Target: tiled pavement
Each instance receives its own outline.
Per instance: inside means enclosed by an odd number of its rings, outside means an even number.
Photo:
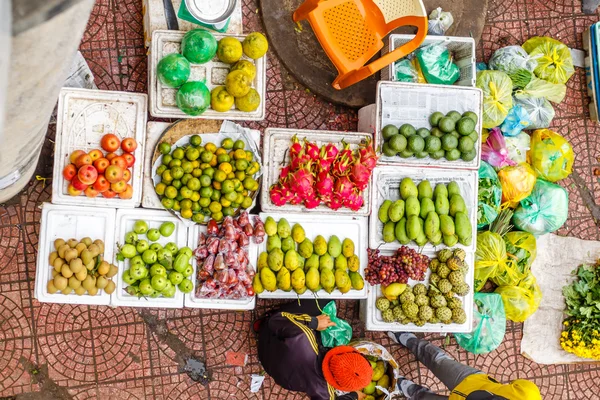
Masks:
[[[51,187],[42,181],[33,180],[15,201],[0,208],[0,398],[22,395],[31,392],[43,392],[61,399],[189,399],[300,399],[304,397],[284,391],[268,378],[259,394],[249,393],[249,375],[261,371],[256,352],[256,341],[250,329],[250,322],[274,303],[259,301],[256,311],[247,313],[191,310],[150,310],[144,313],[136,309],[42,304],[33,299],[35,265],[41,203],[50,199]],[[102,89],[145,92],[147,79],[146,52],[143,46],[141,0],[97,0],[80,48],[94,73],[98,87]],[[600,149],[600,127],[589,120],[583,70],[579,69],[569,83],[566,100],[557,108],[553,127],[568,138],[576,150],[575,174],[563,182],[570,195],[570,219],[559,233],[581,238],[600,240],[600,229],[592,217],[592,207],[583,199],[590,198],[600,201]],[[581,0],[491,0],[486,25],[477,53],[478,59],[487,60],[494,50],[505,45],[521,43],[533,35],[552,35],[572,47],[582,48],[582,31],[598,19],[598,15],[588,16],[581,14]],[[507,381],[518,377],[533,379],[540,387],[545,399],[599,399],[599,365],[579,365],[540,366],[520,356],[521,325],[511,323],[504,342],[499,349],[487,355],[475,356],[460,350],[454,341],[433,335],[432,339],[459,360],[487,371],[498,380]],[[274,54],[269,54],[267,116],[264,121],[247,124],[257,128],[280,126],[317,129],[351,130],[356,128],[356,112],[323,102],[306,91],[281,67]],[[359,322],[357,301],[338,302],[341,316],[352,323],[356,336],[369,338],[388,346],[402,366],[402,371],[410,378],[441,391],[439,382],[400,347],[391,345],[383,333],[365,332]],[[178,359],[182,352],[204,358],[213,377],[207,387],[194,382],[179,369]],[[55,125],[51,123],[37,174],[50,178],[52,170],[52,150]],[[244,26],[246,31],[262,30],[257,0],[244,0]],[[225,354],[228,350],[250,355],[245,368],[226,365]],[[157,325],[145,322],[153,318],[161,322]]]

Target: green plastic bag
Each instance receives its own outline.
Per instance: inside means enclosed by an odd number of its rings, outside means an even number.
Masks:
[[[482,161],[479,170],[478,193],[477,226],[479,230],[483,229],[494,221],[499,214],[502,196],[502,191],[500,182],[494,168],[486,162]]]
[[[571,174],[574,161],[574,153],[571,145],[565,138],[549,129],[539,129],[533,132],[531,143],[531,147],[527,154],[527,160],[540,178],[553,182],[563,179]]]
[[[523,44],[523,47],[531,57],[536,59],[538,64],[534,71],[537,76],[550,82],[565,84],[574,72],[573,62],[570,50],[568,47],[559,41],[548,37],[532,37]]]
[[[512,94],[512,81],[506,73],[499,71],[482,71],[477,74],[476,86],[483,91],[483,127],[490,129],[501,125],[513,105]]]
[[[433,84],[453,85],[460,77],[460,71],[458,66],[454,63],[446,45],[437,43],[425,46],[417,50],[416,54],[423,74],[428,83]]]
[[[414,67],[413,63],[409,59],[405,58],[395,63],[394,67],[395,73],[395,80],[399,82],[418,83],[418,73]]]
[[[332,326],[321,332],[321,338],[324,347],[334,347],[342,345],[346,345],[349,343],[352,336],[352,327],[345,320],[341,319],[336,316],[337,312],[335,301],[330,301],[323,309],[323,313],[329,316],[332,322],[336,323],[336,326]]]
[[[517,229],[528,232],[534,235],[542,235],[553,232],[560,228],[566,222],[568,215],[568,193],[564,188],[556,184],[541,179],[537,179],[536,183],[530,195],[521,201],[513,216],[512,222]]]
[[[483,354],[488,353],[496,349],[502,342],[504,338],[506,330],[506,321],[504,305],[500,295],[493,293],[475,293],[474,296],[473,325],[474,329],[471,333],[454,334],[456,341],[463,349],[474,354]]]
[[[474,283],[475,291],[480,291],[488,280],[496,275],[499,270],[506,268],[507,259],[506,248],[504,241],[500,235],[489,231],[478,233],[477,240],[477,246],[475,254],[475,260]]]
[[[517,286],[501,286],[496,289],[495,293],[500,294],[504,303],[505,312],[508,319],[515,322],[523,322],[533,314],[538,308],[542,298],[542,293],[533,274],[529,273]]]

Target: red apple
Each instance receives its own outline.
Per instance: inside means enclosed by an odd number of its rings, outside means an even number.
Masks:
[[[110,161],[107,159],[102,157],[94,161],[93,165],[99,173],[104,173],[104,172],[109,165],[110,167]]]
[[[123,172],[122,168],[116,165],[111,165],[106,169],[104,174],[108,182],[113,183],[120,181],[123,179]]]
[[[95,167],[91,165],[83,165],[78,171],[77,175],[80,181],[83,183],[87,185],[92,185],[96,180],[98,176],[98,173]]]
[[[75,164],[75,162],[80,155],[87,154],[82,150],[75,150],[72,154],[71,152],[70,159],[69,157],[71,163]]]
[[[102,196],[106,198],[113,198],[118,194],[116,193],[110,189],[106,190],[107,191],[102,192]]]
[[[92,160],[92,162],[96,161],[98,159],[103,157],[104,155],[102,151],[98,149],[91,150],[88,154]]]
[[[135,158],[133,154],[128,153],[124,153],[121,157],[126,161],[127,167],[132,168],[135,162]]]
[[[75,189],[72,184],[69,184],[67,189],[67,193],[71,196],[78,196],[82,194],[82,191],[80,190]]]
[[[116,165],[123,169],[125,169],[128,167],[127,162],[123,156],[117,156],[110,160],[111,165]]]
[[[65,180],[70,181],[71,181],[73,177],[77,174],[77,170],[74,164],[68,164],[63,170],[63,176]]]
[[[120,199],[131,199],[133,195],[133,189],[131,185],[127,184],[126,187],[126,189],[122,192],[118,194]]]
[[[71,185],[77,190],[84,191],[89,186],[80,181],[78,174],[76,177],[75,175],[71,181]]]
[[[111,186],[111,190],[118,194],[123,192],[126,190],[127,186],[126,182],[122,180],[110,184],[112,185]]]
[[[87,197],[92,198],[96,197],[101,193],[95,189],[91,186],[89,186],[84,192]]]
[[[131,178],[131,173],[129,169],[125,169],[123,172],[123,179],[125,182],[129,182]]]
[[[120,145],[120,141],[118,137],[116,135],[112,134],[107,134],[102,137],[101,142],[101,146],[105,151],[110,152],[114,152],[119,149]]]
[[[116,155],[118,154],[110,152],[112,153],[110,153],[106,154],[105,158],[110,161],[114,158],[118,156]]]
[[[92,160],[90,156],[87,154],[82,154],[76,159],[75,164],[77,168],[80,168],[85,165],[90,165],[92,164]]]
[[[133,138],[126,138],[122,141],[121,146],[122,150],[127,153],[132,153],[136,150],[137,146],[137,141]]]
[[[110,189],[110,182],[106,179],[104,175],[98,175],[98,177],[93,185],[94,189],[99,192],[102,193],[109,189]]]

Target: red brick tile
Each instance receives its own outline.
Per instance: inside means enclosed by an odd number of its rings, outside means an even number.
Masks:
[[[254,332],[252,332],[252,326],[253,319],[250,312],[223,312],[221,313],[205,316],[197,324],[204,326],[204,336],[206,356],[206,363],[209,368],[226,366],[226,362],[225,351],[241,352],[249,355],[248,363],[253,363],[258,362],[257,353],[257,344]],[[191,335],[182,335],[187,339]]]
[[[208,388],[199,383],[193,381],[185,374],[175,374],[173,375],[162,376],[153,379],[156,400],[177,400],[181,399],[200,400],[204,400],[208,398]]]
[[[30,374],[22,360],[27,360],[31,361],[34,357],[34,338],[19,338],[2,340],[0,335],[0,394],[3,396],[14,396],[34,390],[35,385],[32,385]]]
[[[257,365],[252,366],[231,368],[224,368],[216,370],[211,377],[211,381],[209,385],[209,389],[211,398],[220,399],[233,398],[241,400],[246,399],[250,400],[259,399],[264,399],[261,391],[254,393],[250,393],[251,374],[257,374],[261,372],[261,368]]]

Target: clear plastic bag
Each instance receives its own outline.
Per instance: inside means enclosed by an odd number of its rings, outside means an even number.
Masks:
[[[484,143],[482,143],[481,154],[481,159],[496,168],[500,168],[511,165],[515,165],[515,163],[510,160],[506,146],[505,139],[499,128],[492,128],[489,132]]]
[[[528,95],[535,98],[544,98],[551,102],[559,104],[563,101],[566,94],[566,85],[561,83],[552,83],[542,79],[534,78],[522,90],[516,93],[521,94]]]
[[[453,61],[449,51],[446,45],[441,43],[436,43],[424,46],[417,50],[416,54],[423,74],[428,83],[433,84],[437,84],[452,85],[460,78],[460,71],[458,67]]]
[[[494,292],[501,295],[504,305],[506,316],[509,320],[516,322],[523,322],[533,314],[538,309],[542,296],[541,291],[534,276],[530,272],[517,286],[502,286],[497,288]]]
[[[524,50],[532,57],[537,59],[537,66],[534,72],[540,78],[553,83],[560,83],[565,84],[574,72],[573,60],[569,48],[559,41],[548,37],[533,37],[526,41],[523,45]]]
[[[454,334],[457,343],[465,350],[474,354],[486,354],[496,349],[503,341],[506,330],[506,319],[504,305],[501,295],[493,293],[474,293],[473,331],[470,333]]]
[[[536,176],[534,170],[527,163],[523,163],[516,166],[506,167],[499,171],[498,175],[502,188],[502,206],[513,208],[517,206],[519,202],[531,194],[536,181]]]
[[[525,70],[533,72],[537,66],[537,62],[535,57],[531,57],[521,46],[515,45],[501,48],[495,51],[490,59],[488,64],[490,69],[502,71],[511,74],[518,72],[520,70]]]
[[[494,221],[497,217],[500,209],[502,194],[501,186],[497,174],[492,166],[482,160],[479,170],[478,193],[477,226],[478,229],[483,229]]]
[[[530,148],[530,144],[531,138],[528,133],[522,132],[520,134],[514,137],[506,137],[505,139],[506,147],[508,151],[508,157],[513,161],[518,164],[526,162],[527,158],[527,153]]]
[[[513,223],[516,228],[537,235],[541,235],[553,232],[560,228],[566,222],[568,215],[568,193],[564,188],[556,184],[546,181],[542,179],[538,179],[531,194],[526,198],[521,201],[513,216]]]
[[[397,61],[394,66],[395,74],[395,80],[399,82],[403,82],[414,83],[418,82],[418,73],[415,69],[412,61],[405,57],[404,59]]]
[[[499,234],[488,231],[478,233],[477,240],[477,246],[475,256],[474,287],[476,291],[480,291],[488,280],[496,275],[498,270],[504,267],[508,261],[506,251],[506,247],[503,239]]]
[[[512,96],[512,82],[506,73],[499,71],[482,71],[477,74],[476,86],[483,91],[483,128],[493,128],[501,125],[513,105]]]
[[[572,147],[566,139],[557,133],[547,129],[540,129],[533,132],[531,143],[531,148],[527,155],[528,162],[531,164],[538,176],[551,182],[555,182],[565,178],[571,174],[574,160],[574,155]]]
[[[537,98],[527,94],[515,94],[514,99],[514,104],[517,104],[523,107],[528,113],[531,122],[528,129],[540,129],[549,127],[555,115],[554,109],[548,100],[542,97]]]
[[[449,12],[443,12],[441,6],[431,12],[429,16],[428,27],[428,34],[431,35],[443,36],[447,30],[451,27],[454,21],[452,14]]]
[[[512,137],[520,134],[522,130],[530,128],[531,121],[529,115],[525,109],[518,104],[514,104],[500,128],[504,136]]]
[[[329,316],[332,322],[336,323],[336,326],[332,326],[321,332],[321,338],[324,347],[333,347],[342,345],[346,345],[349,343],[352,336],[352,327],[344,320],[337,317],[337,309],[334,301],[330,301],[323,309],[323,313]]]

